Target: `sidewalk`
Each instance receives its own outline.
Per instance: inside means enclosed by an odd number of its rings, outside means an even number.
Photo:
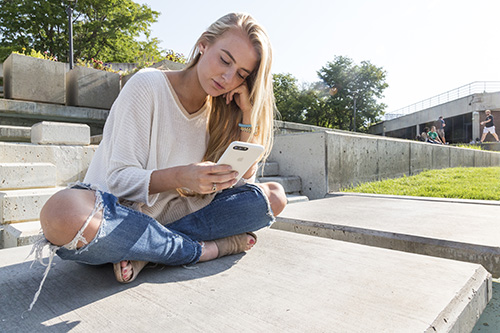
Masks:
[[[196,265],[196,270],[177,267],[162,267],[146,268],[134,283],[123,285],[116,282],[110,265],[95,267],[62,261],[57,257],[36,305],[31,312],[26,312],[38,287],[44,270],[43,266],[36,264],[30,269],[30,261],[24,261],[31,248],[20,247],[0,251],[0,332],[81,332],[88,331],[111,332],[176,331],[191,332],[422,332],[470,332],[491,297],[491,276],[480,265],[389,250],[276,230],[270,229],[258,232],[259,240],[255,248],[246,253]]]
[[[334,193],[331,197],[287,206],[278,218],[274,228],[367,245],[481,264],[495,277],[500,277],[500,202],[494,201],[424,198],[348,193]]]

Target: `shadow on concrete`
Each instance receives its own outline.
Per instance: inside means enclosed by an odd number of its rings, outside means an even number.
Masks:
[[[200,263],[190,268],[176,267],[149,264],[143,270],[136,280],[128,284],[120,284],[115,279],[111,264],[93,266],[62,260],[57,256],[53,259],[55,264],[51,269],[40,294],[39,298],[31,311],[27,311],[38,289],[44,273],[45,267],[36,262],[30,269],[31,261],[0,268],[0,332],[68,332],[76,328],[81,321],[61,321],[58,317],[70,312],[76,312],[82,308],[118,293],[127,292],[141,284],[168,284],[191,280],[219,274],[230,268],[246,254],[243,253],[204,263]],[[96,322],[96,330],[102,329],[102,318]],[[123,304],[123,310],[127,311],[127,304]],[[82,320],[92,321],[92,318],[82,318]]]

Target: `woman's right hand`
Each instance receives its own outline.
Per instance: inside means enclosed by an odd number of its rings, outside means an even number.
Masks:
[[[212,162],[203,162],[199,163],[195,163],[185,166],[183,171],[179,173],[179,180],[182,186],[200,194],[206,194],[225,189],[231,187],[236,183],[235,179],[238,173],[232,170],[230,165],[218,165]]]
[[[222,190],[233,186],[236,182],[237,172],[232,170],[229,165],[218,165],[212,162],[203,162],[152,171],[149,193],[154,194],[178,188],[186,188],[194,192],[201,194],[207,194]]]

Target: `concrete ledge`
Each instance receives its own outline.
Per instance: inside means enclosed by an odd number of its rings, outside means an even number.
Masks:
[[[32,126],[31,131],[31,142],[34,144],[43,144],[66,145],[90,145],[90,126],[83,124],[75,124],[43,121]]]
[[[65,186],[69,183],[83,180],[88,167],[97,147],[98,146],[70,146],[48,145],[40,145],[21,143],[14,143],[0,142],[0,154],[3,163],[50,163],[56,166],[57,173],[57,186]]]
[[[63,261],[56,257],[37,304],[31,312],[25,312],[39,286],[45,267],[36,264],[29,270],[30,262],[23,262],[30,247],[0,250],[0,279],[7,302],[0,302],[0,331],[49,331],[54,332],[107,330],[111,332],[123,330],[123,321],[128,321],[126,330],[135,331],[183,331],[226,332],[230,331],[251,332],[385,332],[470,332],[491,297],[491,276],[479,265],[417,255],[273,230],[264,230],[258,233],[259,243],[250,252],[196,265],[197,269],[187,269],[176,267],[161,267],[146,268],[134,283],[124,285],[116,282],[110,265],[94,267]]]
[[[260,183],[271,182],[276,182],[281,184],[284,188],[286,193],[296,193],[300,192],[302,188],[301,184],[301,180],[300,177],[292,176],[277,176],[273,177],[259,177],[257,178]]]
[[[41,189],[15,190],[9,190],[0,192],[0,224],[5,224],[19,222],[38,220],[40,211],[45,203],[53,194],[62,189],[63,188],[43,188]]]
[[[0,141],[19,142],[31,142],[31,128],[23,126],[14,126],[0,125]]]
[[[361,195],[340,195],[335,197],[294,204],[286,207],[277,220],[273,228],[340,240],[379,247],[481,264],[495,277],[500,276],[500,231],[496,217],[500,216],[500,206],[466,202],[460,203],[457,199],[450,201],[413,200],[395,196],[391,198]]]
[[[49,163],[0,163],[0,190],[33,188],[42,187],[54,187],[57,185],[56,180],[56,169],[54,165]]]
[[[5,99],[0,99],[0,125],[22,126],[26,126],[30,127],[36,123],[43,121],[53,121],[88,124],[91,128],[92,135],[102,134],[104,124],[109,112],[108,110],[79,107],[67,106],[51,104],[11,100]]]
[[[38,238],[41,226],[39,221],[31,221],[33,222],[28,222],[12,224],[6,226],[3,231],[3,245],[1,244],[3,248],[8,248],[29,245],[35,242]]]

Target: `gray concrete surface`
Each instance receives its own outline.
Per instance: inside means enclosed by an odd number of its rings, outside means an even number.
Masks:
[[[493,201],[423,198],[346,193],[336,193],[333,197],[287,206],[278,218],[278,222],[272,227],[280,229],[379,247],[482,264],[495,277],[500,276],[500,226],[498,219],[500,215],[500,201]]]
[[[471,333],[496,333],[500,332],[500,279],[494,279],[492,285],[493,296],[491,300],[474,327]]]
[[[236,255],[197,265],[195,269],[172,267],[146,268],[134,283],[124,285],[116,283],[110,265],[95,267],[62,261],[56,258],[37,303],[31,312],[26,312],[42,277],[44,267],[37,264],[30,269],[30,261],[24,261],[29,251],[29,247],[0,250],[0,332],[86,332],[90,331],[109,332],[177,331],[232,332],[470,332],[491,297],[491,276],[480,265],[418,255],[269,229],[258,232],[259,240],[255,248],[245,254]]]

